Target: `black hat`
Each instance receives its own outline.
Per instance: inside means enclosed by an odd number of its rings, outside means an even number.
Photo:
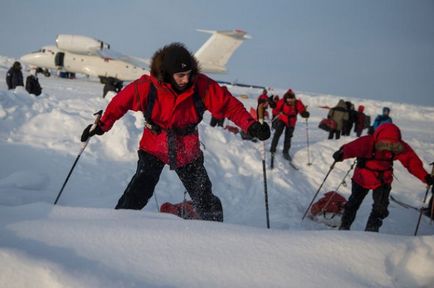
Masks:
[[[288,89],[286,93],[284,94],[284,98],[287,99],[295,99],[295,94],[292,89]]]
[[[165,51],[163,58],[163,67],[166,72],[170,74],[192,70],[193,66],[193,61],[191,53],[185,48],[183,44],[179,43],[173,43],[166,47]]]

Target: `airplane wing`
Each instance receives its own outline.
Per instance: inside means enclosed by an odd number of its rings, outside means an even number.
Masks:
[[[140,67],[144,69],[149,69],[150,64],[150,60],[148,59],[144,59],[139,57],[129,56],[113,50],[109,49],[101,49],[103,50],[98,50],[96,51],[97,55],[103,58],[110,59],[121,60],[125,62],[127,62],[135,66]]]
[[[202,70],[211,73],[226,73],[226,65],[229,59],[238,47],[242,44],[244,40],[252,38],[244,31],[240,30],[219,31],[198,29],[197,31],[213,34],[198,50],[195,54],[195,56],[198,60]]]

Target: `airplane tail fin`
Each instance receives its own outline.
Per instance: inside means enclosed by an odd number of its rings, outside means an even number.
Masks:
[[[250,36],[246,32],[239,30],[222,31],[204,30],[197,29],[198,31],[212,34],[210,38],[203,44],[195,54],[195,55],[202,69],[212,73],[223,73],[227,71],[225,66],[232,55],[245,39],[250,39]]]

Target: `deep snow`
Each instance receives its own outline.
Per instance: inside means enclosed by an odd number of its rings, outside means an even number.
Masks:
[[[200,126],[206,167],[213,184],[213,192],[222,199],[225,215],[225,224],[182,220],[174,216],[157,213],[157,203],[182,201],[184,189],[177,176],[166,167],[156,188],[156,195],[142,211],[120,211],[112,209],[135,171],[137,147],[143,125],[140,113],[128,113],[105,136],[92,138],[76,167],[57,205],[52,205],[80,148],[80,135],[86,125],[93,122],[93,113],[107,105],[110,97],[101,98],[102,86],[98,82],[83,78],[71,80],[40,76],[43,93],[39,98],[29,94],[21,87],[8,92],[4,80],[0,80],[0,206],[0,287],[330,287],[434,287],[434,228],[424,216],[417,238],[413,236],[418,214],[391,203],[390,213],[379,233],[362,232],[372,204],[369,194],[362,205],[351,232],[337,231],[306,219],[302,222],[301,217],[332,163],[331,155],[338,147],[355,137],[344,137],[338,141],[326,140],[326,134],[316,127],[327,111],[318,106],[334,106],[341,97],[298,92],[298,96],[309,108],[312,116],[308,123],[312,166],[307,166],[306,122],[299,117],[291,151],[299,171],[295,171],[277,154],[274,170],[267,170],[271,228],[266,230],[262,167],[260,150],[262,144],[245,141],[223,129],[210,127],[208,112]],[[393,120],[401,127],[405,139],[415,150],[426,165],[434,159],[434,134],[430,128],[434,120],[434,108],[344,97],[357,105],[363,103],[372,118],[380,112],[383,105],[391,107]],[[414,205],[420,205],[426,190],[421,182],[409,174],[400,164],[396,164],[392,194]],[[320,194],[336,188],[351,165],[351,160],[337,164]],[[248,95],[249,99],[239,98],[247,108],[254,106],[260,91],[256,89],[229,87],[235,96]],[[5,73],[13,60],[0,56],[0,78],[5,79]],[[349,176],[339,191],[348,198],[351,184]],[[273,92],[283,95],[284,87]]]

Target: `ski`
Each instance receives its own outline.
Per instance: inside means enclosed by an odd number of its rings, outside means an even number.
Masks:
[[[340,226],[341,220],[341,214],[327,213],[323,213],[320,215],[312,216],[314,215],[308,215],[308,217],[310,220],[319,224],[321,224],[331,228],[336,229]]]
[[[291,167],[296,170],[299,170],[298,167],[296,167],[292,161],[291,159],[290,161],[288,161]]]
[[[396,199],[394,196],[390,195],[390,199],[395,203],[401,206],[402,207],[409,209],[413,209],[414,210],[419,211],[424,208],[420,208],[406,203],[401,201],[401,200]]]
[[[270,162],[270,169],[273,169],[274,167],[274,154],[276,153],[271,153]]]

